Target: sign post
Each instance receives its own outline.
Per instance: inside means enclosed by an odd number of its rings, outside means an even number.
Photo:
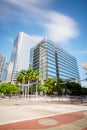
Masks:
[[[26,99],[27,94],[27,90],[26,89],[28,85],[29,84],[21,84],[21,86],[23,90],[23,97],[25,97]]]

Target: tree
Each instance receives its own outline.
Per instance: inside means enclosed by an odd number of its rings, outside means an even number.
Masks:
[[[16,80],[18,84],[18,82],[21,83],[25,83],[26,77],[26,70],[22,70],[18,73],[17,79]]]
[[[34,80],[33,79],[33,70],[29,69],[26,71],[26,77],[28,84],[28,95],[29,93],[30,85],[30,81]]]
[[[47,78],[44,84],[46,88],[46,92],[49,94],[53,94],[54,80],[55,82],[55,80],[51,78]]]
[[[69,83],[67,83],[66,86],[67,86],[67,90],[69,90],[70,91],[72,95],[76,95],[80,96],[81,94],[81,85],[77,83],[73,82]]]
[[[44,92],[45,96],[48,91],[48,89],[47,85],[46,87],[44,83],[40,83],[39,86],[39,91]]]
[[[35,80],[37,83],[37,79],[39,79],[39,71],[30,69],[29,68],[26,72],[26,78],[28,82],[28,92],[29,94],[29,90],[30,86],[29,87],[31,80],[33,83],[31,84],[33,84]]]
[[[36,83],[36,96],[38,91],[39,91],[39,89],[38,87],[37,89],[38,85],[39,80],[38,82],[39,76],[39,71],[38,70],[34,70],[33,73],[33,79]]]
[[[47,78],[42,85],[41,83],[40,86],[40,90],[41,90],[49,94],[53,94],[53,92],[57,92],[57,95],[62,95],[63,88],[65,91],[65,84],[60,84],[64,82],[60,79],[57,79]]]
[[[28,90],[27,91],[29,95],[30,82],[33,81],[33,82],[39,78],[39,71],[30,69],[26,70],[21,70],[18,75],[17,78],[17,82],[24,83],[24,84],[28,84],[28,89],[27,87]]]
[[[81,94],[83,95],[87,95],[87,88],[83,87],[81,89]]]
[[[54,80],[55,82],[55,80],[51,78],[47,78],[44,82],[45,83],[40,83],[40,90],[44,92],[46,95],[46,93],[49,94],[53,94]]]
[[[63,80],[61,79],[57,79],[56,81],[55,79],[54,86],[54,91],[56,91],[58,96],[62,95],[63,89],[67,88],[66,87],[64,83],[63,85]]]
[[[19,92],[19,88],[17,87],[16,86],[16,85],[9,83],[5,83],[1,85],[0,86],[0,92],[6,94],[11,94],[9,95],[14,94],[15,94]]]

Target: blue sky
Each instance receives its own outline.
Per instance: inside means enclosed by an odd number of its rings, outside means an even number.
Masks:
[[[87,62],[87,12],[87,0],[0,0],[0,54],[6,56],[6,61],[8,62],[10,58],[11,53],[14,39],[18,33],[18,32],[22,31],[30,35],[39,40],[45,36],[46,36],[54,42],[57,43],[63,48],[68,51],[77,58],[79,69],[81,79],[85,78],[86,77],[85,72],[86,71],[81,68],[82,63]]]

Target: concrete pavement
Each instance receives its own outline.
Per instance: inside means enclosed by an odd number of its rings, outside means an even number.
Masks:
[[[74,130],[87,130],[87,104],[79,104],[75,105],[71,104],[62,104],[50,102],[43,102],[33,101],[33,102],[29,100],[23,99],[1,99],[0,102],[0,130],[20,130],[28,129],[26,130],[35,129],[40,129],[57,130],[67,130],[65,129]]]

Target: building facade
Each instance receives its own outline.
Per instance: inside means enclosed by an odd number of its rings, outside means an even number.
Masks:
[[[7,73],[8,67],[8,63],[5,63],[3,67],[2,76],[1,77],[2,83],[6,81]]]
[[[33,38],[26,34],[22,32],[20,32],[17,36],[15,40],[14,41],[13,49],[12,52],[11,57],[8,68],[7,81],[8,82],[15,82],[18,72],[20,72],[22,69],[27,70],[29,67],[29,62],[30,52],[30,48],[32,48],[35,44],[36,46],[36,43],[33,39]]]
[[[5,57],[0,54],[0,82],[2,79],[1,80],[3,69],[5,62]]]
[[[65,80],[73,78],[77,78],[80,79],[78,68],[77,62],[76,58],[66,51],[60,47],[59,46],[48,39],[46,38],[44,38],[39,44],[31,49],[32,54],[31,52],[30,57],[30,61],[32,64],[32,68],[35,70],[39,70],[40,74],[40,80],[44,80],[48,77],[55,78],[59,78]]]

